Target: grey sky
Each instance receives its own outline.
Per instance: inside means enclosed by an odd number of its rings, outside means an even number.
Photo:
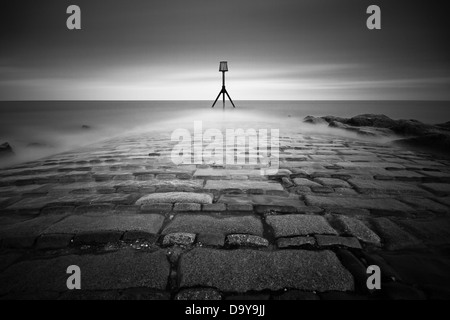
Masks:
[[[217,67],[220,60],[228,60],[227,87],[234,99],[281,99],[285,100],[306,99],[395,99],[450,100],[450,42],[444,1],[314,0],[124,0],[117,1],[55,0],[13,1],[3,0],[1,12],[0,85],[0,100],[33,99],[37,100],[56,99],[127,99],[177,100],[182,99],[214,99],[221,85],[221,77]],[[82,31],[69,31],[66,27],[66,7],[75,3],[81,7]],[[366,8],[371,4],[380,5],[382,12],[382,30],[371,31],[366,28]]]

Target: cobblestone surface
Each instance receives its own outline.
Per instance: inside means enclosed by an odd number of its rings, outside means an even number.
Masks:
[[[433,155],[397,148],[381,143],[293,132],[280,137],[280,168],[277,173],[261,175],[262,164],[174,164],[169,157],[175,143],[170,140],[170,133],[157,131],[118,137],[83,148],[0,170],[0,298],[75,299],[232,299],[255,297],[270,299],[357,299],[450,298],[449,250],[450,242],[450,160]],[[366,267],[371,264],[379,265],[382,270],[382,288],[380,292],[370,292],[364,288]],[[82,269],[82,290],[68,293],[66,268],[74,263]]]

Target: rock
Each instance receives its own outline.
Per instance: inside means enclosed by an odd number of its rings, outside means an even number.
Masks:
[[[0,144],[0,157],[6,156],[10,156],[14,154],[12,147],[10,146],[8,142],[4,142],[6,143]]]
[[[440,129],[447,130],[449,130],[450,132],[450,121],[447,121],[447,122],[441,124],[437,124],[434,126]]]
[[[240,246],[261,247],[267,247],[269,244],[268,240],[264,239],[264,238],[252,235],[242,234],[233,234],[227,236],[227,241],[230,246]]]
[[[313,124],[328,124],[328,122],[322,118],[318,117],[310,116],[308,116],[304,118],[303,122]]]
[[[315,237],[317,241],[317,244],[322,247],[337,246],[343,246],[352,248],[357,249],[362,249],[362,248],[359,242],[356,238],[352,237],[343,237],[324,235],[316,235]]]
[[[332,121],[329,123],[329,127],[344,129],[351,128],[351,127],[341,122],[337,121]]]
[[[345,216],[336,216],[336,220],[343,230],[344,234],[353,236],[364,242],[375,245],[379,246],[381,242],[380,238],[370,229],[361,221],[357,219]]]
[[[331,127],[345,130],[353,132],[359,135],[366,136],[378,137],[379,136],[389,136],[394,134],[394,132],[388,128],[380,128],[365,126],[353,126],[341,123],[337,121],[334,121],[330,122],[329,127]]]
[[[179,232],[181,233],[173,233],[165,235],[163,241],[163,246],[180,245],[188,246],[194,243],[196,236],[195,234],[189,233],[185,233]]]
[[[355,116],[349,119],[346,124],[359,127],[363,126],[367,127],[388,128],[393,127],[396,123],[396,121],[384,115],[380,114],[381,115],[375,114],[363,114]]]
[[[332,116],[329,115],[327,116],[320,117],[329,123],[334,122],[339,122],[345,124],[346,124],[348,120],[349,119],[340,117]]]
[[[395,124],[391,127],[389,128],[397,134],[406,136],[421,135],[427,134],[432,128],[432,126],[430,125],[423,124],[422,122],[415,120],[405,120],[401,119],[403,120],[397,120]]]

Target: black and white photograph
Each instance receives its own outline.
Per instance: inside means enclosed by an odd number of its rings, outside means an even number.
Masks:
[[[450,300],[450,35],[448,1],[389,0],[2,0],[0,7],[0,300],[169,300],[155,305],[175,318],[272,318],[288,301],[297,300]]]

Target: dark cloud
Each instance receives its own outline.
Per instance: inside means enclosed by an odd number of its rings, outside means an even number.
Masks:
[[[237,99],[267,98],[274,99],[450,99],[450,53],[445,1],[437,0],[432,2],[400,0],[393,1],[335,0],[137,0],[130,1],[88,0],[67,1],[63,0],[2,0],[0,35],[2,44],[0,52],[0,99],[209,99],[220,84],[220,76],[217,71],[218,60],[229,60],[230,70],[228,77]],[[70,31],[66,29],[66,7],[71,4],[80,5],[82,13],[82,31]],[[370,4],[378,4],[382,10],[382,30],[370,31],[365,27],[367,15],[365,11]]]

